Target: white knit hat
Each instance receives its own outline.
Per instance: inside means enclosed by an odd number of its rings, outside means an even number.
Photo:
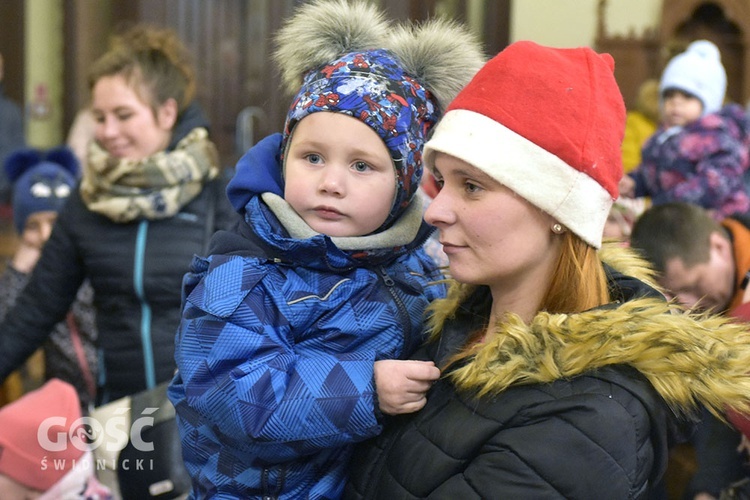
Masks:
[[[720,110],[724,101],[727,84],[726,72],[721,62],[721,55],[718,47],[708,40],[699,40],[691,43],[684,52],[679,54],[672,58],[663,72],[660,84],[660,94],[662,95],[666,89],[677,89],[688,93],[698,98],[703,103],[703,115],[713,113]]]

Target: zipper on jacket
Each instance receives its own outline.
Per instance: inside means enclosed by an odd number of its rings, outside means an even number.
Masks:
[[[268,494],[269,490],[269,478],[270,470],[266,467],[264,467],[261,474],[261,490],[263,493],[262,500],[275,500],[277,496],[273,496]]]
[[[388,291],[393,298],[397,306],[402,325],[406,325],[406,330],[404,336],[404,346],[409,345],[409,340],[412,335],[412,322],[407,309],[397,289],[396,284],[392,277],[388,274],[387,270],[384,266],[380,266],[380,275]],[[402,350],[401,356],[404,355],[405,350]]]
[[[139,223],[135,246],[134,265],[134,289],[141,306],[141,337],[146,387],[148,389],[155,387],[156,381],[152,339],[151,325],[152,311],[150,305],[146,300],[144,286],[144,268],[145,254],[148,226],[148,220],[144,220]]]
[[[285,465],[278,466],[278,484],[276,487],[274,492],[270,491],[269,479],[270,471],[269,467],[264,467],[261,473],[261,482],[262,500],[277,500],[282,493],[285,481],[286,471],[287,470]]]

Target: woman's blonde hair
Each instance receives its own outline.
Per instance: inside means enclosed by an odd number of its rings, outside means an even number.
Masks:
[[[585,242],[571,231],[564,233],[559,259],[547,292],[542,301],[540,309],[550,313],[578,313],[608,303],[610,299],[606,275],[596,249]]]
[[[607,303],[611,300],[605,271],[597,250],[572,232],[564,233],[559,258],[548,289],[540,305],[540,310],[553,314],[571,314],[581,312]],[[462,349],[448,359],[440,368],[444,369],[473,355],[480,347],[479,340],[485,333],[484,329],[469,333],[467,340]],[[442,325],[432,324],[431,340],[439,338],[439,330]]]
[[[88,82],[91,90],[102,77],[118,75],[123,76],[128,84],[144,102],[149,104],[153,110],[171,98],[176,100],[179,111],[184,110],[195,96],[195,73],[189,52],[173,30],[145,25],[137,25],[112,38],[110,49],[93,64],[88,73]]]

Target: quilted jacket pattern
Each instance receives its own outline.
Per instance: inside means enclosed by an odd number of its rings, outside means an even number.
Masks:
[[[378,359],[408,357],[422,342],[422,326],[427,303],[445,294],[444,285],[434,283],[441,277],[433,261],[419,247],[429,233],[425,225],[414,243],[366,257],[355,252],[339,250],[327,236],[318,235],[308,239],[290,239],[269,207],[256,195],[246,207],[247,224],[240,224],[235,232],[219,232],[214,238],[210,258],[197,258],[185,280],[183,320],[178,334],[176,359],[179,371],[169,391],[178,413],[185,461],[193,479],[194,497],[249,498],[335,498],[340,496],[353,443],[378,435],[381,429],[373,379],[373,363]]]
[[[742,107],[731,103],[718,112],[707,115],[685,127],[661,128],[647,141],[642,150],[642,164],[631,175],[636,182],[635,196],[650,196],[654,204],[673,202],[684,202],[696,204],[710,210],[715,210],[719,219],[737,213],[747,213],[750,209],[750,200],[743,179],[748,166],[748,158],[750,143],[750,120]]]
[[[635,278],[644,274],[618,258],[617,272],[609,268],[612,302],[599,308],[568,315],[541,312],[527,324],[518,318],[497,324],[497,336],[461,365],[450,367],[428,393],[426,406],[419,412],[390,419],[380,437],[357,445],[352,461],[345,499],[559,499],[649,499],[665,470],[670,446],[686,438],[700,404],[718,414],[735,405],[747,408],[750,379],[747,374],[750,351],[747,326],[734,323],[731,318],[695,316],[668,305],[653,288]],[[435,360],[440,367],[465,343],[468,334],[484,327],[492,301],[487,288],[463,285],[450,288],[448,298],[434,303],[430,310],[438,339],[416,353],[415,358]],[[615,253],[627,254],[627,249],[618,248]]]

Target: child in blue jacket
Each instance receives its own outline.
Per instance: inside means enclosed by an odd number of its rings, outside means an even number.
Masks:
[[[192,478],[194,498],[336,498],[341,495],[353,444],[379,434],[384,414],[414,412],[424,405],[425,392],[440,373],[432,363],[404,360],[421,344],[425,307],[446,292],[438,268],[420,247],[433,230],[422,220],[422,208],[415,195],[422,175],[422,143],[449,101],[482,64],[482,54],[470,34],[455,24],[435,21],[418,26],[391,27],[379,11],[367,4],[334,0],[304,4],[279,33],[277,55],[285,82],[296,92],[282,133],[267,137],[244,155],[228,188],[228,196],[245,220],[233,230],[215,234],[209,258],[196,258],[184,282],[184,312],[176,340],[177,373],[168,393],[177,411],[186,466]]]

